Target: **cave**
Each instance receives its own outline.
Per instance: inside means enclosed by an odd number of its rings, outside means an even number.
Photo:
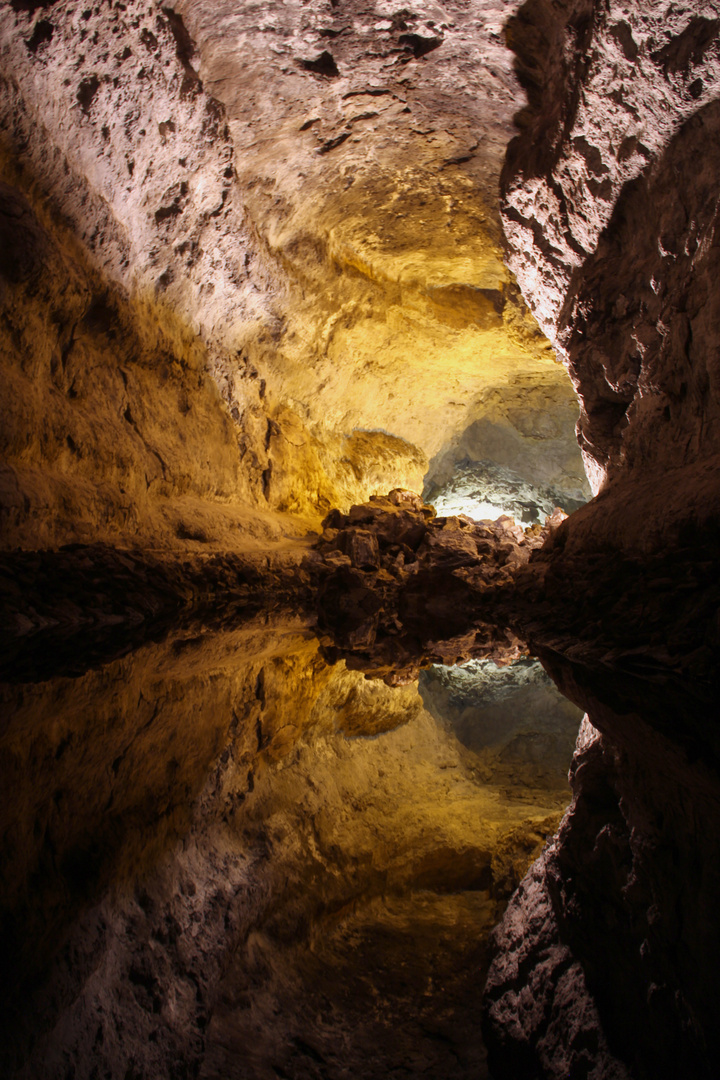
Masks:
[[[720,1073],[720,742],[716,736],[720,702],[720,240],[720,3],[628,0],[421,0],[403,9],[383,0],[87,0],[3,0],[0,4],[0,958],[0,1073],[9,1080],[385,1080],[714,1080]]]

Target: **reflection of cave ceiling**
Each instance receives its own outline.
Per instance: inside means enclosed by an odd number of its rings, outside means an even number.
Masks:
[[[201,1063],[207,1076],[265,1079],[270,1061],[299,1078],[317,1053],[371,1080],[387,1062],[418,1053],[439,1071],[458,1065],[469,1080],[478,1064],[477,1003],[485,961],[485,934],[567,801],[566,765],[551,771],[529,758],[510,772],[500,748],[468,749],[426,711],[414,685],[395,690],[321,661],[317,644],[301,625],[262,616],[224,631],[196,625],[76,677],[0,689],[4,788],[0,814],[0,854],[4,869],[0,901],[3,959],[0,1065],[4,1076],[66,1077],[69,1061],[83,1078],[101,1065],[111,1074],[173,1079]],[[419,1014],[414,1004],[418,978],[427,994]],[[439,1026],[448,1039],[438,1042],[431,1030]]]

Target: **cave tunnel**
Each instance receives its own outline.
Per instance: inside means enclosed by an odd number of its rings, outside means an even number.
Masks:
[[[421,0],[403,9],[385,0],[86,0],[0,0],[0,959],[0,1073],[9,1080],[386,1080],[714,1080],[720,1073],[720,665],[720,245],[720,4],[685,0],[661,8],[647,0]]]

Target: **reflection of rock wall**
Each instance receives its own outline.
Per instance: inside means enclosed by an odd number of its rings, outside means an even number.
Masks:
[[[486,987],[485,1022],[493,1071],[501,1080],[536,1075],[559,1077],[581,1068],[599,1078],[628,1076],[670,1078],[715,1075],[720,1046],[714,1021],[720,944],[714,912],[719,883],[717,818],[719,802],[717,777],[700,761],[690,762],[670,743],[633,717],[634,722],[622,740],[602,738],[587,720],[583,726],[571,775],[575,796],[556,837],[526,877],[495,937],[496,958]],[[596,703],[595,712],[603,724],[613,724],[613,715]]]
[[[426,708],[439,719],[448,722],[459,741],[476,754],[493,782],[502,782],[502,776],[517,783],[521,776],[536,787],[564,787],[582,713],[561,694],[537,662],[524,660],[500,669],[490,662],[472,661],[460,667],[432,667],[420,673],[420,691]]]
[[[420,1053],[438,1074],[477,1075],[477,999],[485,963],[485,935],[506,897],[558,819],[559,799],[547,790],[483,783],[472,756],[425,711],[415,688],[392,689],[338,666],[328,669],[301,627],[269,624],[265,615],[239,628],[215,633],[205,624],[78,677],[3,688],[0,770],[3,798],[1,918],[3,969],[0,1069],[6,1077],[89,1078],[98,1068],[113,1076],[175,1077],[202,1065],[208,1075],[266,1077],[269,1061],[299,1076],[322,1055],[372,1080],[406,1053]],[[426,994],[418,1011],[418,984]]]

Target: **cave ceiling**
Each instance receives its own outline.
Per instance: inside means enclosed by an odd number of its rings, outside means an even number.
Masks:
[[[504,265],[496,193],[504,152],[523,95],[502,37],[507,4],[421,4],[398,13],[390,4],[128,5],[109,10],[72,4],[2,6],[2,113],[7,181],[21,189],[42,217],[35,242],[18,234],[13,245],[52,250],[36,286],[55,315],[17,313],[14,334],[46,338],[46,356],[31,378],[56,398],[61,420],[29,435],[10,404],[6,406],[13,506],[29,498],[34,528],[46,528],[49,539],[74,539],[63,501],[72,500],[76,533],[83,517],[81,487],[93,469],[105,479],[109,532],[142,533],[127,498],[171,541],[181,532],[208,533],[202,501],[224,504],[228,530],[242,523],[228,503],[280,510],[308,519],[399,484],[420,490],[430,461],[462,457],[462,434],[481,418],[513,432],[512,413],[556,412],[569,447],[577,412],[571,388]],[[72,370],[84,345],[99,354],[84,388],[95,430],[80,419]],[[103,338],[103,310],[121,305],[136,340]],[[572,489],[583,485],[578,455],[566,467]],[[16,400],[31,396],[19,360]],[[198,367],[213,380],[197,394]],[[182,424],[189,442],[181,447],[172,429]],[[528,455],[542,448],[542,438],[530,437]],[[147,476],[147,491],[137,491],[140,470]]]
[[[720,342],[718,221],[720,6],[695,0],[659,7],[648,0],[454,0],[403,7],[351,0],[305,3],[0,1],[0,479],[3,663],[0,763],[4,771],[2,934],[13,977],[4,986],[2,1049],[17,1076],[96,1076],[99,1058],[117,1080],[168,1073],[254,1077],[346,1075],[348,1061],[369,1080],[399,1060],[406,1074],[483,1076],[476,1003],[484,992],[483,1034],[497,1079],[712,1080],[718,1075],[720,651]],[[524,529],[508,518],[475,522],[452,500],[486,463],[575,503]],[[530,721],[518,722],[488,661],[517,662]],[[387,949],[392,978],[381,1002],[363,958]],[[586,711],[570,772],[574,801],[556,826],[568,796],[563,769],[580,709]],[[449,510],[439,516],[417,493],[425,482]],[[349,970],[361,1005],[339,1005],[343,984]],[[538,657],[565,698],[553,691],[527,657]],[[486,934],[517,886],[491,947]],[[462,686],[479,672],[484,698]]]

